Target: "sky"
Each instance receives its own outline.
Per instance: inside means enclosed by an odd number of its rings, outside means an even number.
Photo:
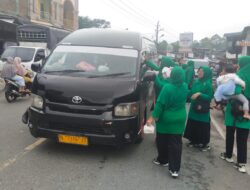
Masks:
[[[194,40],[199,40],[205,37],[210,37],[215,34],[224,35],[224,33],[239,32],[243,30],[245,26],[250,26],[250,0],[172,0],[79,0],[79,16],[87,16],[92,19],[96,18],[100,19],[104,19],[111,22],[111,28],[118,29],[126,29],[139,32],[150,38],[154,37],[157,20],[160,24],[162,36],[161,40],[166,40],[169,42],[173,42],[179,40],[179,34],[186,32],[193,32],[194,36]]]

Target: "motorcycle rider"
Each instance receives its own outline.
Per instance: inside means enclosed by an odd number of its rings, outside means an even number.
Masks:
[[[11,79],[13,80],[20,86],[19,91],[20,92],[25,92],[25,83],[24,78],[18,75],[17,74],[17,70],[14,64],[14,61],[12,57],[8,57],[5,64],[4,65],[1,73],[1,77],[5,79]]]
[[[29,75],[29,71],[24,68],[25,67],[21,65],[21,58],[19,57],[15,57],[14,60],[14,64],[16,68],[17,71],[16,74],[24,78],[26,84],[27,83],[32,83],[32,80],[30,76]]]

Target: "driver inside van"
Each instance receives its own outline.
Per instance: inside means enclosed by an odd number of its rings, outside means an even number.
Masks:
[[[77,64],[76,65],[75,67],[80,70],[87,71],[95,71],[96,69],[96,67],[95,67],[89,63],[83,60],[84,61],[82,61]]]

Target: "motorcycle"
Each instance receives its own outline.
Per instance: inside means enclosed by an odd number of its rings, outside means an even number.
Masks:
[[[26,91],[20,92],[19,90],[19,86],[14,80],[8,79],[4,79],[5,83],[5,97],[7,101],[7,102],[11,103],[17,99],[19,97],[23,97],[30,96],[31,94],[31,90],[32,82],[27,82],[25,83],[26,87]],[[25,76],[29,78],[31,78],[32,77],[30,73],[29,73]]]

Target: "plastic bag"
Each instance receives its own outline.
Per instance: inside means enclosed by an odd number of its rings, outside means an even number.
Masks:
[[[148,124],[144,125],[144,133],[147,134],[154,134],[155,130],[155,126],[153,125],[146,125]]]

